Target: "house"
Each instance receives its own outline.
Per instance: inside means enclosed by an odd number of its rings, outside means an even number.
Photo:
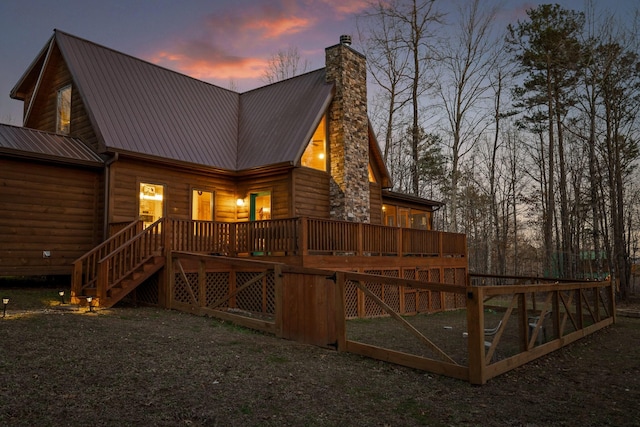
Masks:
[[[11,91],[11,97],[24,102],[23,127],[0,126],[0,276],[71,274],[74,262],[118,231],[139,220],[145,228],[164,218],[181,221],[239,224],[300,218],[427,230],[432,229],[432,213],[442,204],[392,192],[390,179],[367,114],[366,59],[350,46],[350,37],[342,36],[339,44],[326,48],[326,67],[241,94],[188,77],[55,29],[52,36]],[[381,260],[370,260],[371,253],[396,255],[405,247],[404,255],[424,255],[424,244],[416,246],[417,238],[401,240],[393,233],[378,231],[388,240],[391,250],[376,242],[378,249],[362,251],[343,246],[330,248],[333,241],[347,238],[337,228],[326,236],[328,251],[335,255],[363,255],[362,261],[377,266]],[[206,251],[248,256],[288,255],[300,248],[297,241],[286,247],[268,247],[265,231],[262,238],[253,233],[252,249],[229,248],[228,234],[223,249]],[[456,255],[467,256],[458,234]],[[429,243],[437,255],[444,245],[434,240]],[[351,261],[350,268],[365,268]],[[279,243],[287,240],[278,234]],[[461,267],[466,270],[466,257]]]

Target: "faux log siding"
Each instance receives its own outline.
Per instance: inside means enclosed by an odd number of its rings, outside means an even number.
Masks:
[[[72,82],[72,77],[57,48],[56,47],[50,59],[51,66],[47,70],[40,85],[37,97],[32,109],[27,126],[32,128],[55,133],[56,127],[57,91],[61,88],[71,84],[72,88],[70,135],[81,139],[95,150],[99,150],[97,138],[93,129],[78,89]],[[30,99],[33,94],[33,87],[25,100],[25,108],[27,108]]]
[[[382,199],[381,186],[376,183],[370,183],[370,223],[373,224],[382,225],[382,206],[383,204]]]
[[[0,158],[0,276],[19,275],[70,274],[72,262],[101,241],[103,225],[101,212],[103,204],[102,181],[102,171],[44,164]],[[51,251],[51,258],[43,258],[43,250]]]
[[[249,220],[249,195],[252,193],[258,193],[267,191],[271,192],[271,199],[272,219],[280,219],[292,217],[290,198],[290,173],[283,172],[283,173],[259,176],[253,176],[249,178],[244,178],[239,181],[237,193],[239,197],[243,197],[245,201],[244,207],[238,209],[238,221]]]
[[[296,168],[293,172],[293,190],[295,210],[294,216],[301,217],[311,217],[324,218],[328,219],[330,215],[329,175],[327,173],[307,168]]]
[[[184,170],[174,167],[160,166],[156,164],[123,158],[118,161],[111,165],[111,185],[109,222],[126,222],[131,221],[138,217],[138,199],[140,182],[165,185],[165,215],[178,219],[191,219],[191,195],[192,189],[200,189],[215,192],[215,221],[235,221],[235,203],[234,184],[229,178]]]
[[[49,60],[49,66],[46,68],[39,87],[31,108],[31,113],[25,126],[41,130],[55,133],[56,129],[56,118],[57,90],[67,85],[72,83],[71,75],[64,62],[57,47],[53,50]],[[72,96],[75,91],[72,87]]]

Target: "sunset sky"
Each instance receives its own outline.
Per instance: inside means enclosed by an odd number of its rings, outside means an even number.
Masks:
[[[9,98],[9,92],[57,28],[71,34],[223,87],[230,87],[231,83],[241,92],[263,85],[261,78],[269,57],[279,50],[294,46],[309,63],[311,70],[324,67],[324,48],[336,44],[341,34],[356,35],[355,16],[367,6],[368,0],[54,0],[0,0],[0,123],[22,124],[22,103]],[[525,10],[545,2],[534,0],[506,0],[500,24],[505,26],[509,23],[525,17]],[[607,5],[620,11],[632,11],[637,0],[607,0]],[[583,0],[556,0],[564,7],[582,10]]]

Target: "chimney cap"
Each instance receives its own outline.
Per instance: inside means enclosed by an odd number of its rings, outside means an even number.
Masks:
[[[350,46],[352,42],[352,39],[350,35],[341,35],[340,38],[340,44],[348,46]]]

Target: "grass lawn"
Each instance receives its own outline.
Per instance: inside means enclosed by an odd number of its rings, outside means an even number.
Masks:
[[[304,345],[255,332],[220,321],[162,309],[121,307],[96,312],[59,310],[58,289],[2,291],[11,298],[6,317],[0,320],[0,426],[125,426],[337,426],[490,425],[565,426],[640,425],[640,319],[620,317],[617,324],[565,348],[494,379],[484,386],[472,386],[465,382],[335,351]]]

